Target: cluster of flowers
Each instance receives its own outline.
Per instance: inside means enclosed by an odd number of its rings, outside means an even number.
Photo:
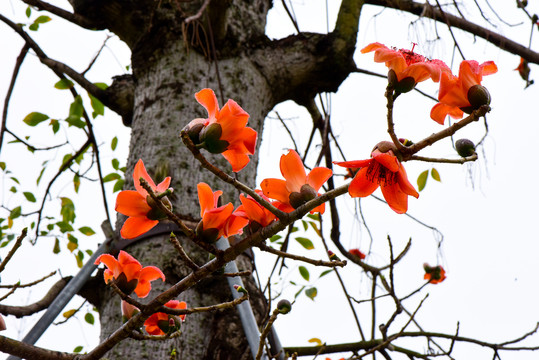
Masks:
[[[435,121],[443,125],[447,115],[458,120],[463,117],[464,112],[469,113],[483,105],[490,105],[490,95],[487,89],[481,85],[483,76],[497,73],[497,67],[493,61],[488,61],[481,64],[474,60],[464,60],[460,65],[458,76],[453,75],[448,66],[442,60],[428,59],[410,50],[389,48],[379,43],[372,43],[361,50],[362,54],[374,51],[374,62],[384,62],[390,70],[388,78],[396,92],[403,93],[412,90],[417,83],[430,79],[440,83],[438,98],[439,102],[431,110],[430,117]]]
[[[439,60],[430,60],[412,51],[391,49],[379,43],[373,43],[362,49],[362,53],[374,51],[374,61],[384,62],[389,69],[389,86],[398,94],[412,90],[417,83],[429,79],[440,83],[438,102],[431,110],[431,118],[442,125],[447,115],[457,119],[481,106],[490,104],[490,94],[481,84],[482,77],[497,72],[497,66],[491,61],[481,63],[471,60],[461,62],[458,76],[453,75],[445,63]],[[240,171],[249,163],[249,155],[254,154],[258,132],[246,126],[249,116],[235,101],[230,100],[220,109],[214,92],[210,89],[203,89],[194,96],[207,111],[209,117],[192,120],[185,129],[197,148],[203,148],[212,153],[221,153],[230,164],[234,172]],[[392,142],[382,141],[375,146],[369,159],[334,163],[356,174],[348,187],[351,197],[364,197],[370,195],[379,187],[390,208],[398,213],[405,213],[408,208],[408,196],[419,197],[418,193],[409,181],[405,170],[396,155],[397,150]],[[240,194],[241,205],[235,210],[232,202],[219,207],[219,201],[222,191],[213,191],[207,183],[199,183],[197,187],[202,219],[196,229],[196,235],[205,242],[212,243],[220,238],[240,234],[247,225],[253,232],[276,221],[276,216],[252,197]],[[284,179],[269,178],[262,181],[256,193],[281,211],[290,212],[320,195],[318,191],[333,174],[331,169],[317,166],[307,174],[300,156],[294,150],[290,150],[280,158],[280,170]],[[144,234],[158,224],[166,215],[157,205],[140,183],[141,177],[170,210],[171,205],[166,196],[171,179],[167,178],[157,185],[148,174],[140,159],[135,166],[133,174],[135,189],[120,192],[117,198],[116,211],[128,216],[121,230],[122,237],[132,239]],[[138,261],[124,251],[119,251],[118,260],[108,254],[100,255],[95,264],[104,263],[108,268],[104,274],[105,282],[113,282],[126,294],[136,293],[138,297],[146,297],[151,290],[150,282],[157,279],[165,280],[164,274],[155,266],[142,267]],[[176,316],[156,312],[144,324],[148,333],[154,335],[162,335],[177,330],[186,315]],[[432,267],[425,263],[425,279],[434,285],[445,280],[445,270],[440,265]],[[131,317],[137,310],[133,305],[123,302],[122,309],[124,316]],[[171,300],[165,306],[174,309],[185,309],[187,303]],[[363,261],[366,256],[357,249],[353,249],[349,252]],[[310,211],[324,213],[326,206],[322,203]]]

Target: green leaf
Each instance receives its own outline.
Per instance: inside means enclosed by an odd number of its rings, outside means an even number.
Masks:
[[[61,207],[60,214],[62,215],[64,223],[65,222],[70,223],[74,222],[76,216],[75,213],[75,208],[74,204],[72,200],[66,197],[61,197]]]
[[[296,292],[294,296],[294,299],[296,299],[301,293],[305,288],[305,286],[302,286],[299,291]]]
[[[118,142],[118,138],[116,136],[112,139],[111,144],[111,148],[113,151],[116,149]]]
[[[39,185],[40,182],[45,170],[45,167],[43,167],[39,175],[36,180],[36,184]]]
[[[9,191],[13,193],[16,193],[17,192],[17,188],[14,186],[12,186]]]
[[[66,78],[62,79],[61,79],[53,86],[57,89],[63,90],[66,89],[71,89],[74,85],[74,83],[70,80]]]
[[[441,182],[441,178],[439,172],[434,168],[432,168],[431,171],[431,175],[433,179],[439,182]]]
[[[49,16],[43,15],[40,16],[34,20],[34,23],[37,24],[43,24],[48,22],[52,20]]]
[[[417,181],[418,186],[418,190],[421,191],[425,188],[428,176],[428,170],[425,170],[418,176]]]
[[[89,313],[87,313],[84,318],[85,318],[85,321],[90,324],[93,325],[95,321],[94,318],[93,314]]]
[[[0,169],[1,167],[2,171],[5,171],[6,167],[6,163],[4,162],[0,162]]]
[[[70,106],[69,115],[67,119],[66,120],[71,126],[75,126],[80,128],[84,128],[87,124],[85,122],[81,120],[82,114],[83,116],[84,109],[81,96],[79,95],[78,95]]]
[[[120,180],[117,180],[113,188],[113,189],[114,194],[116,192],[121,191],[124,185],[124,180],[122,179],[118,179]]]
[[[305,220],[301,220],[304,230],[305,232],[308,228],[308,225],[306,221]]]
[[[332,272],[333,270],[334,269],[330,269],[323,271],[319,276],[319,278],[321,278],[326,275]]]
[[[34,23],[29,26],[29,30],[33,31],[37,31],[39,27],[39,24],[35,23]]]
[[[87,236],[90,236],[95,234],[95,231],[91,228],[86,226],[82,226],[84,227],[79,228],[79,231],[83,234]]]
[[[36,199],[33,193],[29,192],[23,192],[23,194],[27,200],[27,201],[32,202],[36,202]]]
[[[105,108],[103,104],[100,100],[89,94],[91,105],[93,110],[92,115],[93,118],[95,118],[99,115],[104,115],[104,112]]]
[[[20,185],[20,183],[18,179],[14,177],[10,177],[11,180]]]
[[[282,236],[280,235],[273,235],[270,239],[269,238],[270,242],[274,242],[282,238]]]
[[[317,289],[316,287],[312,287],[305,290],[305,294],[312,300],[314,301],[314,299],[317,295]]]
[[[62,233],[65,233],[70,231],[74,231],[73,227],[68,223],[63,221],[59,221],[61,222],[57,222],[56,224],[59,228]]]
[[[121,179],[121,176],[117,173],[111,173],[103,177],[103,182],[109,182],[115,180]]]
[[[315,213],[317,214],[307,214],[306,216],[311,219],[316,221],[320,221],[319,213]]]
[[[10,211],[10,213],[9,218],[13,220],[21,216],[21,210],[22,212],[21,206],[18,206]]]
[[[35,126],[44,121],[50,118],[48,117],[50,116],[37,112],[33,112],[29,114],[22,120],[28,125],[31,126]]]
[[[115,170],[119,170],[119,160],[115,158],[111,161],[113,167]]]
[[[31,15],[31,8],[32,7],[28,6],[25,12],[26,16],[29,18]]]
[[[83,347],[84,346],[80,346],[80,345],[76,347],[73,349],[74,354],[75,353],[80,353],[82,351]]]
[[[55,242],[53,249],[53,253],[56,254],[60,253],[61,250],[60,247],[59,239],[57,238],[56,237]]]
[[[52,126],[53,133],[55,134],[59,131],[60,125],[59,121],[55,119],[51,119],[50,123],[48,124]]]
[[[303,266],[299,266],[299,271],[301,276],[307,281],[309,281],[310,277],[309,271]]]
[[[78,174],[75,174],[73,179],[74,189],[76,193],[78,193],[80,186],[81,183],[80,178]]]
[[[295,240],[302,245],[305,249],[310,250],[314,249],[314,245],[313,245],[312,241],[307,238],[303,237],[296,237]]]

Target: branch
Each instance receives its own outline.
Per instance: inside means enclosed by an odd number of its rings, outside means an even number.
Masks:
[[[2,336],[0,336],[0,351],[6,353],[16,356],[20,358],[29,359],[52,360],[69,360],[74,359],[77,354],[64,353],[62,352],[49,350],[39,347],[31,345],[15,340]]]
[[[318,260],[314,260],[310,258],[292,254],[274,249],[270,247],[263,243],[255,245],[263,251],[265,251],[281,257],[289,258],[295,260],[302,261],[316,266],[337,267],[342,267],[346,266],[347,262],[346,260],[342,261],[340,260],[330,261]]]
[[[27,233],[27,228],[25,227],[22,231],[20,236],[17,239],[14,245],[0,265],[0,273],[2,272],[7,264],[21,245],[24,238],[26,237]]]
[[[94,30],[95,28],[95,24],[91,22],[86,18],[78,14],[75,14],[53,5],[40,0],[22,0],[23,2],[40,10],[47,11],[68,21],[72,23],[80,26],[84,28]]]
[[[470,33],[482,38],[501,49],[522,57],[531,63],[539,64],[539,53],[538,53],[499,34],[464,19],[431,7],[426,12],[424,3],[419,3],[407,0],[365,0],[366,4],[381,6],[387,8],[391,8],[407,12],[422,17],[430,18],[448,25]]]

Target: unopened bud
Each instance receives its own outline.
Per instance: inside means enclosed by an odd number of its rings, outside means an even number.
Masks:
[[[219,230],[220,229],[214,228],[204,229],[203,222],[204,221],[200,221],[197,226],[195,230],[195,233],[198,238],[203,241],[210,244],[214,243],[218,240]]]
[[[291,304],[288,300],[284,299],[281,299],[277,304],[277,308],[281,314],[286,314],[290,312],[291,310]]]
[[[220,139],[222,132],[222,128],[220,124],[216,123],[212,123],[204,128],[200,133],[200,142],[204,144],[203,147],[211,153],[218,154],[224,152],[227,148],[229,144],[227,141]]]
[[[187,133],[189,137],[195,145],[199,143],[200,143],[200,138],[199,136],[202,129],[204,128],[204,124],[200,123],[198,123],[188,128]]]
[[[317,192],[309,184],[305,184],[300,188],[300,192],[292,192],[289,196],[290,205],[295,209],[296,209],[307,202],[317,197]]]
[[[455,147],[458,154],[462,157],[467,157],[473,155],[475,152],[475,146],[473,142],[471,140],[467,139],[460,139],[455,142]]]
[[[480,85],[474,85],[468,90],[467,97],[473,109],[477,109],[483,105],[489,105],[491,102],[491,97],[489,92],[484,86]]]

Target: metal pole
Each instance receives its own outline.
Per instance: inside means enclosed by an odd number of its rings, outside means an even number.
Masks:
[[[249,302],[245,301],[236,306],[238,310],[245,334],[251,350],[254,359],[255,360],[259,345],[260,334],[255,317]],[[227,277],[228,284],[234,299],[241,297],[241,295],[234,287],[235,284],[245,288],[240,276],[235,277]],[[278,360],[284,360],[284,353],[275,331],[272,330],[273,343],[277,354],[279,352]],[[231,261],[225,265],[225,273],[234,273],[239,272],[235,261]],[[227,239],[222,237],[216,242],[216,247],[221,250],[225,250],[230,247]],[[268,360],[269,358],[267,354],[263,352],[261,359],[264,360]]]
[[[107,239],[92,255],[76,276],[69,281],[69,282],[53,301],[41,318],[37,322],[27,335],[23,338],[22,342],[29,344],[35,344],[37,341],[67,304],[82,287],[97,267],[94,263],[97,257],[105,252],[109,249],[111,240]],[[21,358],[12,355],[7,358],[7,360],[21,360]]]

